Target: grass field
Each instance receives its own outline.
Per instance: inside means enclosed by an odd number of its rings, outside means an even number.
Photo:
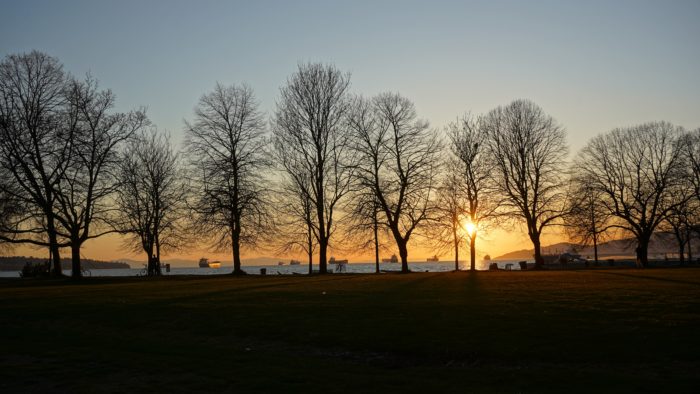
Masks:
[[[193,277],[88,279],[76,284],[68,280],[0,280],[0,392],[185,392],[189,391],[274,392],[658,392],[696,392],[700,386],[700,268],[674,269],[451,273],[305,276]]]

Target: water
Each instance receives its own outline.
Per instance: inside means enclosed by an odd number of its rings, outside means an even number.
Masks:
[[[308,274],[308,265],[275,265],[243,266],[242,268],[247,274],[259,275],[261,269],[266,269],[268,275],[278,275]],[[217,269],[211,268],[185,267],[171,268],[171,272],[167,273],[163,270],[163,275],[216,275],[227,274],[232,271],[233,266],[223,266]],[[445,261],[443,262],[409,262],[409,270],[416,272],[446,272],[454,270],[454,261]],[[103,269],[86,271],[84,276],[101,277],[116,277],[143,276],[146,272],[141,268],[132,268],[130,269]],[[375,263],[352,263],[346,265],[346,273],[375,273]],[[380,263],[380,269],[384,272],[398,272],[401,268],[400,263]],[[501,269],[505,269],[507,264],[512,264],[511,270],[519,270],[518,260],[493,260]],[[0,277],[9,278],[19,278],[19,271],[0,271]],[[488,263],[481,261],[477,263],[477,269],[483,270],[488,268]],[[465,270],[469,268],[469,262],[460,261],[460,269]],[[328,264],[330,270],[337,271],[336,266]],[[70,275],[70,270],[64,270],[64,274]],[[315,265],[313,269],[317,270],[319,266]]]

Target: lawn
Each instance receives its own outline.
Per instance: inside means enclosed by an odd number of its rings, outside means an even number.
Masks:
[[[700,384],[700,268],[662,268],[642,270],[626,269],[526,272],[430,273],[368,275],[208,277],[126,278],[90,278],[77,283],[67,280],[0,280],[0,392],[214,392],[505,392],[696,392]]]

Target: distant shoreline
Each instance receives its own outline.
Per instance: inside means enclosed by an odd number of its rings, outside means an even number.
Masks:
[[[39,265],[47,262],[47,258],[42,258],[30,256],[0,256],[0,271],[21,271],[26,264]],[[82,268],[90,270],[111,269],[131,269],[131,267],[128,263],[122,262],[110,262],[88,259],[81,259]],[[64,266],[69,267],[71,263],[71,258],[62,258],[61,261]]]

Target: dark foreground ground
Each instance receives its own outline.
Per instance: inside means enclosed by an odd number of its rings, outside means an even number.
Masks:
[[[155,280],[142,278],[90,279],[77,284],[66,280],[0,280],[0,393],[23,392],[297,392],[696,392],[700,386],[700,268],[672,269],[529,272],[430,273],[399,275],[332,275],[324,277],[172,277]]]

